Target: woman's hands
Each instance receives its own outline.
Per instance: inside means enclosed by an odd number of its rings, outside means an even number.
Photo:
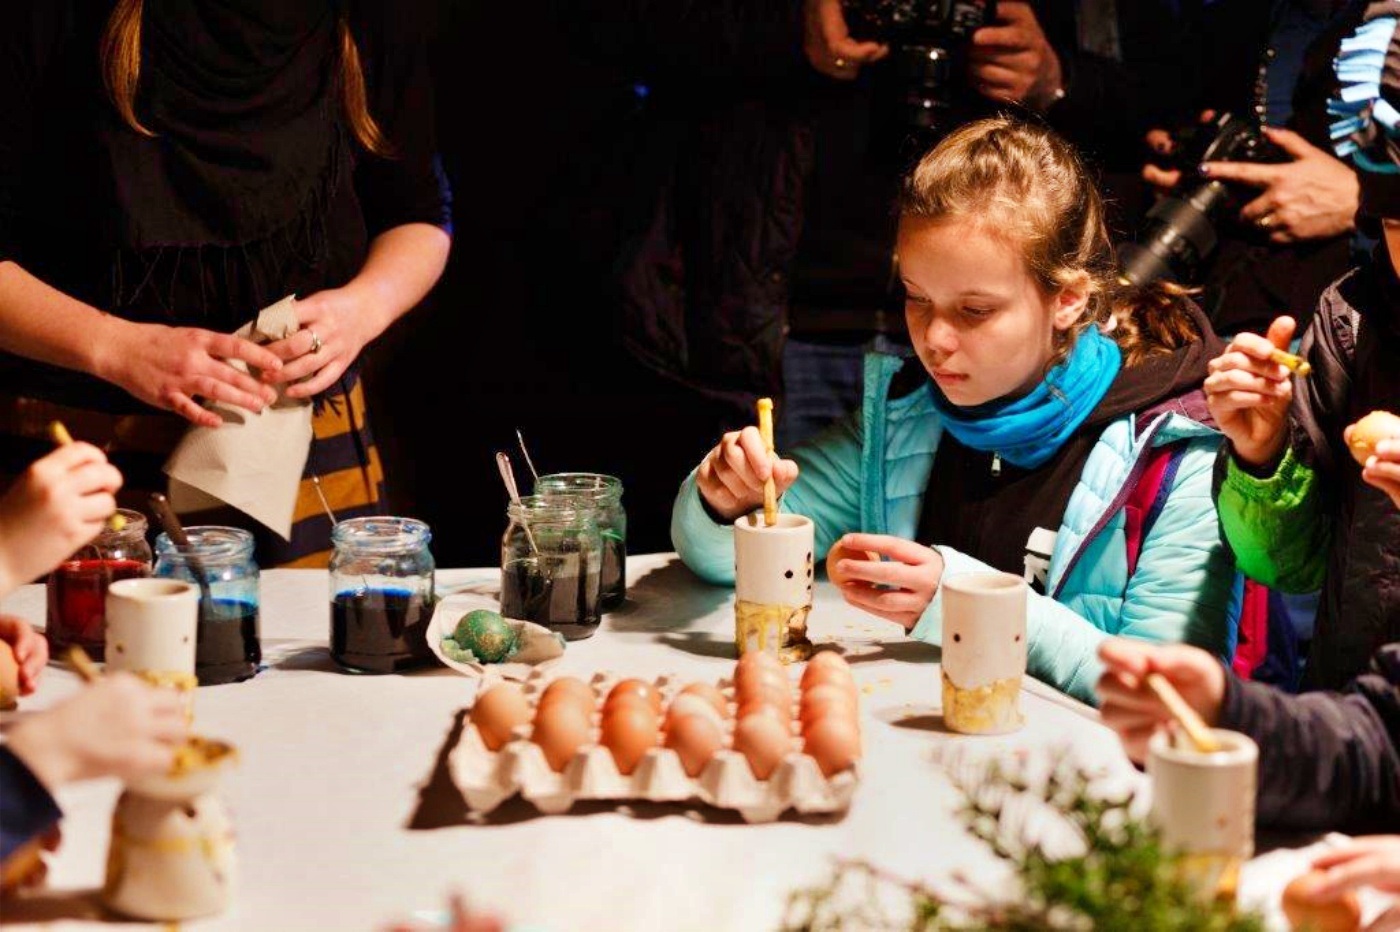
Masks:
[[[697,471],[697,487],[703,499],[714,512],[731,522],[761,506],[763,502],[763,487],[769,476],[773,478],[777,494],[782,495],[798,477],[798,466],[793,460],[776,459],[769,455],[757,428],[750,426],[741,431],[726,433],[721,441],[706,457]]]
[[[1278,460],[1288,440],[1288,412],[1293,393],[1289,369],[1269,358],[1275,349],[1287,349],[1297,326],[1291,317],[1280,317],[1272,322],[1265,337],[1244,332],[1235,337],[1222,355],[1208,363],[1209,374],[1203,385],[1208,407],[1221,430],[1230,441],[1235,456],[1249,467],[1264,468]]]
[[[222,417],[198,403],[197,397],[257,413],[275,400],[276,390],[229,363],[238,359],[252,368],[274,373],[282,367],[282,361],[268,350],[242,337],[196,328],[122,322],[96,373],[147,404],[177,413],[198,426],[219,427]]]
[[[870,560],[840,555],[832,567],[840,574],[838,589],[848,604],[900,625],[908,631],[913,629],[936,594],[944,567],[944,560],[937,550],[895,536],[857,533],[843,535],[833,546],[845,552],[875,554],[884,559]]]
[[[370,291],[352,284],[342,288],[323,290],[295,303],[296,313],[301,329],[285,338],[268,344],[266,348],[281,360],[282,366],[277,372],[264,372],[264,380],[272,385],[286,384],[285,395],[290,398],[309,398],[331,387],[356,359],[365,346],[381,331],[371,323],[378,318]]]

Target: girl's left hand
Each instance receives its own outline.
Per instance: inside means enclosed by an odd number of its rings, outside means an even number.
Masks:
[[[1379,441],[1376,445],[1374,454],[1369,458],[1362,472],[1363,480],[1386,494],[1397,508],[1400,508],[1400,439],[1393,438]]]
[[[289,398],[309,398],[329,388],[357,358],[364,347],[378,333],[370,332],[369,322],[375,316],[363,292],[348,286],[342,288],[323,290],[295,303],[296,313],[301,329],[283,339],[267,344],[266,348],[282,359],[284,364],[280,371],[266,374],[264,380],[272,384],[289,383],[285,393]]]
[[[838,561],[837,567],[845,579],[838,587],[849,604],[912,630],[935,595],[944,569],[943,557],[935,550],[899,537],[851,532],[832,545],[851,551],[875,553],[886,559],[877,561],[845,558]],[[876,584],[892,588],[875,588]]]

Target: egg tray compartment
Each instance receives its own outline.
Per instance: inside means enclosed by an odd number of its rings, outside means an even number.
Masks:
[[[748,823],[773,822],[789,809],[805,814],[843,812],[848,808],[859,779],[860,763],[827,778],[811,756],[794,749],[787,754],[765,781],[755,777],[744,755],[727,747],[719,749],[697,777],[689,777],[674,750],[660,746],[648,750],[630,776],[619,773],[610,750],[598,744],[598,708],[620,676],[599,672],[589,681],[596,699],[591,741],[582,747],[559,773],[550,768],[540,747],[528,739],[532,725],[520,726],[498,752],[488,749],[475,726],[468,719],[459,743],[448,761],[453,779],[472,811],[487,813],[518,794],[544,813],[558,815],[582,800],[641,800],[682,803],[698,800],[719,809],[737,810]],[[537,669],[522,685],[533,716],[540,696],[555,676]],[[671,699],[694,680],[682,681],[672,675],[663,675],[652,681],[667,706]],[[732,680],[720,680],[717,684],[733,709]],[[732,721],[726,723],[726,746],[732,736]],[[794,747],[802,746],[794,721]],[[478,696],[496,684],[484,681]]]

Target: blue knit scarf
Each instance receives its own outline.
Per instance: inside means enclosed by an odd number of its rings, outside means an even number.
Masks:
[[[1119,346],[1093,326],[1079,336],[1067,360],[1052,369],[1030,393],[1009,401],[996,400],[974,407],[958,407],[949,402],[935,384],[932,391],[934,403],[948,429],[965,447],[995,453],[1020,468],[1035,468],[1048,460],[1088,417],[1104,396],[1123,364]]]

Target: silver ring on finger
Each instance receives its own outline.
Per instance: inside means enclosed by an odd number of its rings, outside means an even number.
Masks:
[[[313,328],[306,328],[312,339],[310,348],[308,352],[313,355],[319,353],[324,344],[322,340]]]

